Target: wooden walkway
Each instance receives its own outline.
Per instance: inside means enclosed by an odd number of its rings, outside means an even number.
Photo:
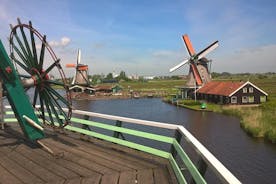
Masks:
[[[89,137],[89,141],[80,138],[88,139],[87,137],[78,134],[67,132],[63,134],[47,130],[47,137],[41,141],[59,155],[55,157],[44,150],[35,144],[28,142],[23,136],[18,124],[12,124],[4,130],[0,130],[0,183],[10,184],[25,183],[32,184],[46,183],[69,184],[133,184],[159,184],[178,183],[167,160],[138,151]]]

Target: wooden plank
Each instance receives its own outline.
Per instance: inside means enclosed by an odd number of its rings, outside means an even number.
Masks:
[[[119,173],[115,174],[109,175],[104,175],[101,180],[100,184],[118,184],[119,177]]]
[[[92,163],[97,163],[107,168],[107,169],[111,169],[114,171],[130,170],[132,168],[129,168],[124,165],[123,166],[123,162],[119,163],[115,163],[110,160],[106,160],[106,159],[101,157],[100,154],[102,154],[102,152],[97,155],[94,155],[93,152],[89,152],[89,153],[83,150],[80,150],[78,146],[74,147],[69,147],[64,144],[57,142],[54,144],[51,143],[53,143],[54,142],[50,140],[46,140],[47,143],[52,145],[52,148],[54,146],[57,150],[61,150],[65,152],[66,153],[70,153],[70,156],[66,157],[71,160],[75,157],[79,159],[79,158],[83,158],[87,160],[86,163],[88,162]],[[102,166],[101,169],[103,169]]]
[[[86,177],[82,179],[81,184],[100,184],[100,183],[102,176],[97,176],[99,177]]]
[[[11,174],[11,173],[6,170],[7,169],[1,166],[3,165],[0,165],[0,183],[3,184],[20,184],[22,183],[19,179],[18,180],[16,176]]]
[[[74,178],[66,181],[64,184],[81,184],[81,182],[82,178],[80,177],[76,177],[78,178]]]
[[[159,184],[169,184],[173,182],[169,180],[169,178],[168,174],[165,169],[159,168],[155,169],[153,169],[154,183]]]
[[[66,169],[74,173],[78,176],[81,177],[92,176],[96,174],[96,175],[100,174],[94,171],[90,170],[89,169],[82,166],[78,164],[73,162],[67,158],[65,157],[60,157],[62,158],[58,158],[53,161],[57,164],[62,166]],[[42,156],[48,158],[49,160],[49,158],[53,159],[54,157],[47,152],[42,150],[39,151],[35,150],[33,150]],[[69,179],[72,178],[71,176]]]
[[[23,182],[21,183],[44,183],[44,181],[40,178],[36,176],[29,171],[24,168],[17,162],[12,161],[7,155],[2,155],[1,153],[0,164],[4,167],[5,167],[7,171],[14,175],[20,180]]]
[[[91,142],[97,146],[99,146],[105,148],[113,149],[118,152],[123,152],[127,153],[132,156],[134,156],[139,159],[144,161],[144,163],[146,162],[159,165],[168,163],[168,160],[165,159],[148,153],[143,152],[130,148],[116,144],[101,140],[100,140],[96,138],[90,137],[89,140]],[[69,132],[67,131],[69,135],[67,136],[73,136],[80,135],[75,133]]]
[[[138,184],[154,184],[153,171],[152,169],[148,169],[144,170],[138,170],[137,173],[137,180]]]
[[[39,152],[41,152],[45,153],[46,152],[40,149],[38,150],[32,150],[24,144],[17,147],[17,151],[21,154],[28,158],[34,162],[36,162],[41,167],[45,167],[48,169],[53,171],[58,175],[65,179],[76,177],[80,176],[78,175],[74,172],[64,167],[62,166],[64,165],[58,164],[56,163],[56,159],[52,156],[48,154],[47,157],[41,155]]]
[[[137,173],[133,171],[127,171],[120,173],[119,182],[118,184],[133,184],[131,183],[135,184],[137,182],[136,179],[136,175]]]
[[[74,142],[78,145],[78,149],[83,151],[88,152],[97,156],[97,157],[101,157],[107,160],[118,163],[122,163],[126,166],[132,169],[142,169],[158,167],[156,165],[130,155],[128,153],[120,152],[117,151],[113,149],[101,147],[101,146],[93,144],[92,142],[89,142],[81,140],[74,139]],[[67,136],[63,136],[61,137],[67,140],[71,139],[73,138],[65,137]]]

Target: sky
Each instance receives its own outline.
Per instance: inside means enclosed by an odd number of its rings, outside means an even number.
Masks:
[[[31,20],[34,28],[43,34],[47,35],[48,42],[52,47],[61,63],[67,76],[73,76],[73,69],[65,68],[65,63],[76,63],[78,48],[82,53],[81,63],[88,64],[90,74],[106,74],[113,71],[117,73],[124,70],[127,75],[136,75],[153,76],[187,74],[189,66],[185,66],[173,73],[169,73],[169,69],[188,57],[181,35],[188,34],[196,52],[199,52],[217,39],[220,46],[206,57],[212,60],[212,72],[228,72],[235,73],[248,72],[253,73],[276,72],[276,0],[212,0],[141,0],[137,1],[133,0],[49,0],[45,1],[23,0],[0,0],[0,37],[7,51],[9,51],[8,38],[10,34],[10,28],[9,24],[16,25],[18,16],[24,24]]]

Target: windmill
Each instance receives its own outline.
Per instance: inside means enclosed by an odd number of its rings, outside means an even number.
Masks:
[[[80,49],[78,49],[77,64],[66,64],[66,67],[69,68],[76,68],[74,77],[73,78],[71,85],[73,86],[74,85],[87,86],[89,85],[88,76],[88,65],[85,65],[80,63],[81,57],[81,53]]]
[[[85,92],[90,94],[94,94],[94,88],[90,86],[88,76],[88,65],[83,64],[79,63],[81,62],[81,53],[80,49],[78,49],[77,64],[73,64],[71,63],[66,65],[67,68],[75,68],[75,74],[71,83],[71,87],[69,89],[75,92]]]
[[[178,69],[183,66],[183,65],[188,64],[190,65],[188,77],[188,80],[186,84],[185,91],[185,97],[187,97],[187,94],[190,88],[198,88],[211,81],[211,79],[208,68],[208,62],[209,62],[205,57],[206,55],[218,47],[218,41],[216,41],[211,44],[200,52],[196,53],[187,34],[186,34],[182,36],[187,50],[189,54],[189,58],[183,61],[169,70],[172,72]]]

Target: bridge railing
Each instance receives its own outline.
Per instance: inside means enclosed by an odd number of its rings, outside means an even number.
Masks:
[[[78,110],[73,110],[73,117],[71,118],[72,124],[65,127],[65,129],[83,134],[125,146],[168,159],[173,169],[179,183],[207,183],[204,178],[204,173],[207,168],[210,168],[218,177],[223,183],[230,183],[232,184],[241,183],[222,163],[199,142],[187,129],[180,125],[150,121],[131,118],[84,111]],[[166,151],[129,141],[124,139],[125,134],[147,139],[164,143],[171,145],[172,149],[170,151]],[[125,123],[172,130],[176,132],[176,137],[165,136],[144,131],[122,127],[122,123]],[[191,145],[201,158],[201,165],[205,166],[204,170],[199,170],[196,165],[192,161],[184,150],[180,142],[182,138]],[[180,164],[184,164],[185,167],[189,172],[192,177],[192,181],[187,181],[182,172]],[[115,121],[115,125],[111,125],[106,123],[93,121],[89,120],[89,117]],[[108,135],[94,131],[93,127],[114,132],[113,136]],[[5,117],[3,121],[8,122],[16,121],[16,119],[12,117]],[[6,111],[6,114],[10,116],[14,113],[10,111]],[[176,159],[176,155],[180,158],[180,162]],[[82,116],[82,118],[78,118],[77,116]]]

